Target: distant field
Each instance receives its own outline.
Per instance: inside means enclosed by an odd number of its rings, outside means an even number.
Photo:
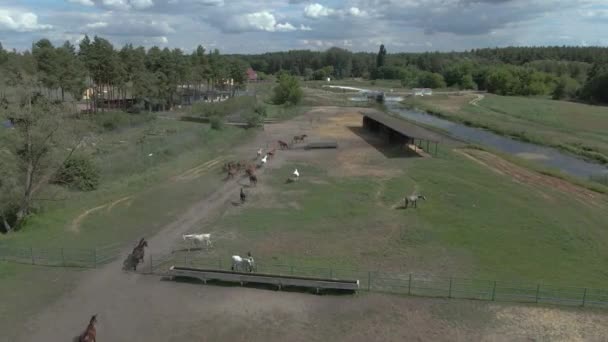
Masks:
[[[438,115],[470,125],[485,128],[501,134],[512,136],[522,140],[544,145],[556,147],[581,156],[603,163],[608,163],[608,135],[606,131],[608,124],[608,107],[588,105],[570,102],[536,98],[510,97],[491,95],[487,95],[481,100],[472,104],[473,96],[456,96],[439,95],[425,98],[409,98],[404,101],[407,105],[414,106],[427,111],[433,114]]]

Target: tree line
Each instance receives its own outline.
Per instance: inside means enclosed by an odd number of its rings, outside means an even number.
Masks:
[[[217,89],[234,91],[245,81],[248,64],[239,58],[220,55],[219,50],[207,51],[200,45],[192,53],[186,54],[180,49],[173,49],[154,47],[147,49],[127,44],[117,50],[107,39],[96,36],[91,39],[86,35],[77,47],[68,42],[56,47],[47,39],[42,39],[34,43],[31,50],[20,53],[5,51],[0,43],[0,71],[8,76],[4,79],[24,76],[35,78],[38,91],[50,99],[65,101],[67,96],[78,101],[86,96],[91,111],[104,110],[107,106],[103,103],[110,101],[110,105],[124,109],[131,107],[146,108],[150,110],[171,108],[183,100],[182,96],[191,96],[198,98],[203,91]],[[229,84],[226,79],[232,79],[233,83]]]
[[[311,80],[323,80],[328,77],[334,78],[357,77],[368,79],[389,79],[400,80],[404,87],[425,87],[434,88],[451,87],[463,89],[478,89],[504,95],[551,95],[558,99],[568,98],[599,102],[608,102],[608,97],[600,85],[604,84],[605,67],[608,63],[608,48],[598,47],[570,47],[564,46],[542,47],[516,47],[477,49],[461,52],[388,53],[386,47],[381,46],[378,53],[355,53],[336,47],[323,51],[297,50],[250,55],[235,55],[247,62],[255,69],[264,73],[273,74],[282,71]]]

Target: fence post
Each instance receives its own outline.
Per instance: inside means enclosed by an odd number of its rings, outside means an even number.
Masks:
[[[368,291],[371,291],[371,284],[372,280],[371,271],[368,271]]]
[[[448,298],[452,298],[452,284],[453,282],[452,277],[450,277],[449,290]]]
[[[61,248],[61,258],[62,266],[65,266],[64,248]]]
[[[35,265],[34,253],[33,252],[33,247],[30,247],[30,251],[31,255],[32,265]]]
[[[587,288],[584,288],[584,290],[582,304],[583,308],[585,306],[587,293]]]
[[[493,283],[492,296],[491,300],[494,301],[495,301],[496,289],[497,282],[495,280]]]
[[[411,295],[412,278],[412,275],[410,272],[408,282],[408,295]]]
[[[187,259],[188,253],[186,253],[188,252],[184,253],[184,265],[187,266]]]
[[[536,303],[540,302],[539,301],[540,289],[540,284],[537,284],[536,297]]]

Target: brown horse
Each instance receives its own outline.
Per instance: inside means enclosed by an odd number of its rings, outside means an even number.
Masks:
[[[280,149],[289,149],[289,145],[285,142],[281,140],[278,140],[278,142]]]
[[[95,325],[97,322],[97,315],[93,315],[90,320],[88,325],[86,329],[79,337],[78,342],[96,342],[96,330]]]
[[[251,164],[246,168],[246,170],[245,171],[247,176],[251,176],[254,175],[256,168],[256,166]]]
[[[256,175],[254,174],[253,174],[249,176],[250,185],[255,187],[256,185],[257,187],[257,182],[258,180]]]
[[[304,142],[304,139],[308,136],[305,134],[297,136],[295,136],[293,138],[293,142],[294,144],[300,142]]]
[[[128,255],[127,259],[123,262],[123,269],[127,270],[131,268],[135,272],[139,263],[142,263],[144,259],[145,247],[148,247],[148,244],[143,237],[139,242],[137,246],[133,249],[132,253]]]

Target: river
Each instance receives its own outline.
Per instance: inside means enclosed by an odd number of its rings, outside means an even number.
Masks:
[[[407,109],[397,102],[391,101],[386,101],[385,104],[388,111],[411,121],[438,128],[446,132],[454,138],[483,146],[487,146],[499,151],[537,162],[550,168],[556,169],[573,176],[588,179],[593,176],[608,176],[608,168],[601,164],[590,162],[561,151],[557,149],[524,142],[496,134],[490,131],[465,125],[447,120],[419,111]]]

